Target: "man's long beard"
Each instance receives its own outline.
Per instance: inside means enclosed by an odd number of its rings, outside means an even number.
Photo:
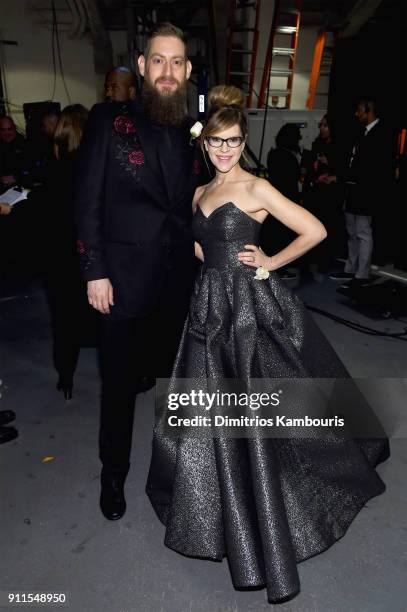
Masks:
[[[187,105],[187,82],[180,84],[174,92],[168,95],[160,93],[155,87],[145,80],[143,84],[142,97],[145,110],[153,122],[162,125],[180,126],[185,121]]]

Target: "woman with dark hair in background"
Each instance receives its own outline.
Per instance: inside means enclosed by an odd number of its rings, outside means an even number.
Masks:
[[[303,195],[303,205],[324,224],[327,230],[327,239],[318,245],[310,255],[311,261],[317,264],[321,273],[329,270],[335,255],[344,255],[346,251],[346,245],[344,219],[342,210],[344,198],[343,184],[337,181],[337,176],[339,172],[340,158],[335,141],[335,136],[332,121],[327,113],[322,118],[319,125],[319,134],[312,144],[312,154],[306,168],[306,177]]]
[[[300,199],[299,185],[300,181],[300,172],[301,154],[298,142],[302,139],[300,128],[295,124],[287,123],[281,127],[275,138],[276,146],[269,151],[267,159],[268,178],[271,184],[286,197],[295,203],[299,203]],[[280,250],[285,247],[294,239],[295,235],[291,230],[272,216],[268,216],[263,225],[260,238],[260,243],[265,252],[270,252],[275,249]],[[283,267],[278,271],[279,277],[286,279],[291,279],[297,276]]]
[[[83,327],[85,308],[88,310],[86,294],[80,276],[78,255],[76,251],[73,209],[73,178],[76,155],[81,141],[83,130],[89,112],[80,103],[64,107],[57,124],[54,137],[54,146],[55,160],[47,187],[47,221],[49,241],[49,300],[51,309],[53,333],[53,353],[54,365],[58,373],[57,389],[62,391],[66,399],[72,399],[73,378],[79,354],[81,331]]]

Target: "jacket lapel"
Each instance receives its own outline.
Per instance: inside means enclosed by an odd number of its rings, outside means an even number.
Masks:
[[[132,110],[134,117],[136,129],[146,160],[146,166],[151,170],[153,185],[146,185],[148,191],[152,188],[160,192],[162,204],[172,208],[177,202],[178,198],[185,189],[189,188],[193,177],[193,164],[196,142],[190,144],[190,130],[191,121],[189,120],[176,133],[171,135],[171,142],[169,138],[169,131],[152,123],[145,114],[139,101],[132,102]],[[172,149],[174,150],[174,158],[171,154]],[[172,160],[177,160],[176,166]]]
[[[171,140],[169,130],[164,127],[160,127],[160,136],[159,145],[157,151],[159,162],[167,193],[170,206],[173,199],[176,178],[178,170],[172,161],[174,159],[173,148],[174,143]]]
[[[159,191],[161,202],[165,201],[168,194],[163,179],[163,175],[159,158],[160,140],[160,128],[151,123],[148,119],[138,103],[134,101],[133,106],[133,111],[137,135],[144,153],[147,167],[151,173],[151,178],[145,186],[149,192],[154,191]]]
[[[195,150],[195,143],[190,144],[189,122],[177,130],[172,130],[171,138],[171,142],[164,142],[169,138],[167,130],[163,130],[163,136],[160,142],[159,151],[159,155],[164,178],[171,206],[175,205],[182,195],[185,189],[189,188],[192,176],[193,161]],[[173,158],[177,162],[176,165],[172,162]]]

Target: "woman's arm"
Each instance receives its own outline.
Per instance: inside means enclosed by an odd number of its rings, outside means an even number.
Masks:
[[[245,245],[246,252],[238,253],[239,260],[251,267],[264,267],[271,271],[282,267],[300,257],[327,237],[327,233],[322,223],[305,209],[289,200],[278,191],[267,181],[260,179],[253,184],[252,198],[266,211],[298,235],[288,246],[272,256],[268,257],[254,245]]]
[[[199,243],[197,242],[196,241],[194,245],[195,247],[195,255],[199,260],[203,262],[204,261],[204,257],[202,249]]]

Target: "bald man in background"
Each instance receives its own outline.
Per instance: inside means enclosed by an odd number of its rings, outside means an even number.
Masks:
[[[105,95],[106,101],[123,102],[134,100],[136,96],[136,76],[131,70],[125,67],[116,67],[107,73],[105,80]]]

